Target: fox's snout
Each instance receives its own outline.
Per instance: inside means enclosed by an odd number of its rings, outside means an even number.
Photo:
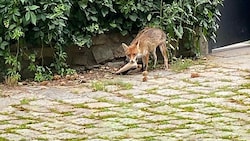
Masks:
[[[129,55],[128,58],[130,63],[136,63],[137,62],[137,58],[136,55],[132,56]]]
[[[137,61],[133,60],[128,61],[131,63],[135,63]]]

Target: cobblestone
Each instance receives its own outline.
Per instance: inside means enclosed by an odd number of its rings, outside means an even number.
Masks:
[[[121,76],[113,76],[112,82],[101,91],[97,91],[91,87],[91,82],[85,85],[67,86],[19,86],[20,90],[12,90],[0,91],[0,140],[73,140],[104,141],[117,140],[121,141],[168,140],[194,140],[219,141],[240,140],[245,141],[250,140],[250,83],[249,79],[250,65],[246,63],[246,59],[250,58],[249,51],[244,51],[240,56],[248,56],[239,64],[241,57],[234,63],[235,56],[232,58],[225,53],[221,56],[220,54],[213,54],[203,65],[195,65],[184,71],[179,73],[171,71],[157,70],[149,71],[148,81],[143,83],[141,74],[137,74]],[[131,84],[132,88],[121,87],[119,82]],[[191,78],[191,72],[197,72],[200,76],[196,78]],[[99,80],[106,82],[112,80]],[[243,69],[239,68],[243,65]]]

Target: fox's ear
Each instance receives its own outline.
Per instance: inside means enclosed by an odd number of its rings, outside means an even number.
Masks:
[[[122,46],[124,50],[127,50],[128,48],[128,46],[124,43],[122,43]]]

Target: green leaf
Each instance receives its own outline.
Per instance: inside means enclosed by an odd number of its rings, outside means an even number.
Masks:
[[[23,5],[25,1],[26,0],[20,0]]]
[[[88,1],[89,0],[82,0],[78,2],[78,4],[83,11],[87,6],[88,2]]]
[[[34,27],[33,30],[34,31],[38,32],[40,30],[39,27]]]
[[[123,30],[122,32],[121,30],[121,34],[124,36],[128,34],[128,31],[127,30]]]
[[[55,29],[55,25],[53,24],[49,24],[48,27],[49,25],[49,30]]]
[[[182,34],[178,31],[179,30],[174,27],[174,31],[177,37],[180,39],[182,38]]]
[[[34,12],[30,12],[31,19],[31,23],[35,25],[36,25],[37,18],[36,17],[35,13]]]
[[[152,14],[148,14],[147,19],[149,22],[152,18]]]
[[[59,25],[65,27],[67,25],[63,22],[59,22]]]
[[[113,28],[117,27],[117,24],[113,23],[110,23],[110,26]]]
[[[10,30],[14,29],[17,25],[15,24],[11,24],[9,27]]]
[[[183,28],[180,24],[178,27],[178,30],[181,35],[182,36],[184,32],[183,33]]]
[[[46,20],[46,16],[42,14],[40,16],[40,20],[41,18],[43,22],[44,21]]]
[[[36,5],[33,5],[28,7],[30,11],[31,9],[32,11],[37,9],[40,8],[40,7]]]
[[[17,16],[13,15],[12,14],[13,20],[13,21],[18,22],[19,18]]]
[[[88,9],[88,13],[89,12],[93,14],[97,14],[98,12],[95,7],[92,7]]]
[[[132,21],[136,21],[138,17],[134,12],[131,16],[130,14],[129,17]]]
[[[108,13],[109,12],[108,9],[104,8],[102,8],[101,11],[103,17],[105,17]]]
[[[3,41],[0,45],[0,49],[5,50],[5,48],[8,44],[9,46],[9,43],[5,41]]]
[[[30,11],[26,12],[25,16],[25,20],[28,21],[29,21],[31,16]]]
[[[90,16],[90,19],[93,21],[98,21],[97,17],[93,16]]]
[[[48,41],[51,42],[53,36],[50,32],[48,35]]]
[[[207,3],[211,4],[211,1],[209,0],[197,0],[197,2],[196,7],[197,7],[203,4]]]

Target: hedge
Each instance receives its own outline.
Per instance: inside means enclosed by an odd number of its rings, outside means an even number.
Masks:
[[[62,75],[75,72],[67,67],[66,61],[67,55],[64,49],[72,43],[81,47],[91,47],[92,43],[91,37],[111,31],[119,32],[123,35],[130,34],[134,31],[137,31],[146,26],[157,26],[168,32],[169,46],[175,50],[178,46],[178,41],[183,38],[184,33],[188,34],[190,41],[195,42],[193,37],[197,36],[197,27],[201,28],[204,35],[208,38],[215,40],[216,35],[215,33],[218,28],[217,21],[220,15],[218,8],[223,2],[223,0],[149,0],[145,1],[141,0],[61,0],[0,0],[0,11],[2,15],[0,19],[0,73],[4,76],[10,77],[17,81],[21,79],[20,72],[23,66],[22,64],[24,59],[29,60],[29,70],[35,74],[33,78],[37,81],[42,81],[53,77],[47,77],[55,73]],[[34,48],[39,48],[43,49],[45,47],[52,47],[55,51],[53,63],[49,65],[44,65],[43,58],[43,54],[39,54],[30,51]],[[170,43],[172,41],[177,41],[177,45],[173,47]],[[197,48],[191,44],[189,48]],[[39,65],[37,62],[38,59],[42,60]],[[198,50],[195,54],[199,54]]]

